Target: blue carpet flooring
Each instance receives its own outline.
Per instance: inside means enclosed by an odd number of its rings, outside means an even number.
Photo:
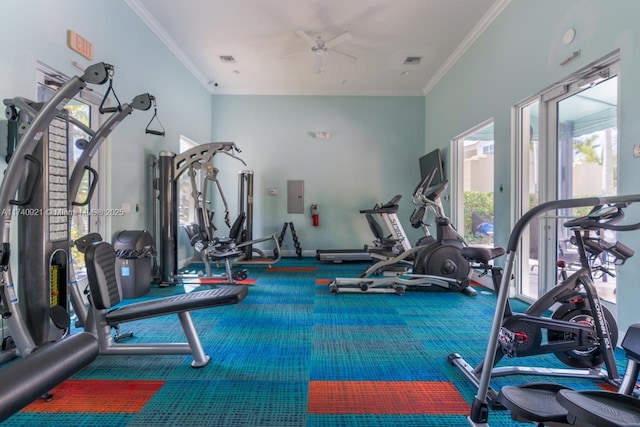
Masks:
[[[54,393],[55,410],[42,402],[31,406],[4,422],[8,426],[346,426],[463,426],[476,389],[445,359],[449,353],[458,352],[471,364],[477,364],[483,356],[495,302],[494,294],[485,291],[473,298],[457,293],[410,292],[403,296],[392,295],[330,294],[327,287],[316,282],[339,276],[356,277],[367,265],[361,264],[322,264],[310,259],[283,259],[275,268],[249,267],[249,277],[257,279],[246,299],[239,304],[196,311],[191,314],[211,362],[199,370],[190,367],[191,356],[99,356],[95,362],[72,378],[68,388],[72,390],[91,380],[99,380],[105,387],[99,388],[84,387],[80,393]],[[123,330],[133,330],[136,336],[129,341],[183,341],[177,316],[168,316],[123,324]],[[552,355],[531,358],[511,359],[502,363],[564,367]],[[197,290],[197,285],[164,288],[152,287],[151,293],[141,299]],[[516,426],[506,411],[490,411],[491,426]],[[541,379],[528,377],[501,378],[495,385],[514,384]],[[576,388],[595,388],[594,383],[579,380],[555,379]],[[141,386],[153,384],[151,392],[139,393]],[[620,351],[617,355],[622,371],[624,356]],[[129,406],[116,402],[118,396],[129,402]],[[514,308],[521,311],[525,306],[516,302]]]

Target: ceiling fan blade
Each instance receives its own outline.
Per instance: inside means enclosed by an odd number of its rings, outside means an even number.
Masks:
[[[354,60],[357,60],[357,57],[354,56],[334,49],[332,49],[327,52],[339,54],[345,56]]]
[[[294,31],[296,35],[297,35],[311,45],[315,45],[315,39],[305,32],[306,31],[300,30],[299,29]]]
[[[316,59],[315,63],[314,70],[317,74],[321,74],[323,71],[323,66],[322,68],[323,62],[323,55],[316,55]]]
[[[345,31],[337,36],[325,42],[325,47],[330,48],[344,42],[352,37],[352,35],[347,31]]]
[[[288,53],[281,56],[281,59],[286,59],[292,57],[298,56],[310,53],[310,51],[309,49],[305,49],[305,50]]]

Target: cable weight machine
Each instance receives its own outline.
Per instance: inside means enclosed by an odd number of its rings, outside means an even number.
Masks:
[[[136,96],[131,102],[120,105],[115,110],[103,123],[96,132],[89,129],[84,130],[90,137],[89,141],[76,142],[76,146],[81,145],[82,153],[76,161],[72,172],[69,177],[68,192],[69,197],[67,204],[70,210],[76,207],[83,207],[89,204],[98,182],[99,176],[97,171],[91,167],[92,160],[105,140],[118,125],[135,110],[146,111],[150,109],[152,105],[156,106],[156,98],[147,92]],[[82,293],[77,285],[73,257],[71,257],[68,267],[68,291],[72,306],[77,317],[76,326],[83,327],[88,313]],[[78,191],[82,183],[83,177],[89,173],[89,188],[85,200],[77,200]]]
[[[159,229],[154,225],[154,231],[160,237],[156,239],[159,243],[159,268],[161,284],[169,285],[177,284],[178,264],[178,211],[179,205],[178,182],[183,173],[188,171],[193,175],[189,178],[193,185],[195,178],[195,170],[201,166],[211,163],[215,154],[224,153],[245,163],[235,155],[239,151],[233,142],[227,143],[212,143],[199,145],[180,154],[169,151],[162,151],[156,159],[149,159],[150,177],[154,185],[154,194],[158,195],[152,202],[152,211],[154,218],[154,224],[158,221]],[[202,227],[209,230],[210,217],[201,213],[198,218],[202,220]],[[201,196],[191,194],[196,201]]]
[[[154,231],[158,234],[159,249],[159,269],[160,283],[166,285],[177,284],[181,278],[178,274],[178,247],[177,243],[179,224],[178,216],[179,206],[178,182],[185,172],[188,176],[191,187],[190,195],[193,200],[196,214],[196,224],[191,224],[192,229],[190,237],[192,246],[201,255],[207,271],[205,277],[211,277],[210,263],[224,263],[227,271],[228,284],[233,283],[232,277],[237,275],[231,271],[231,264],[265,264],[269,266],[278,262],[280,258],[254,260],[253,255],[257,253],[263,258],[263,253],[253,246],[258,243],[273,240],[278,252],[279,246],[275,235],[253,240],[253,171],[243,170],[239,172],[239,214],[233,225],[230,220],[227,202],[217,177],[218,169],[212,164],[216,155],[221,154],[227,155],[247,165],[238,155],[240,151],[234,142],[215,142],[199,145],[180,154],[167,151],[161,152],[157,158],[151,156],[148,161],[149,179],[153,184],[152,214],[154,218]],[[205,207],[210,185],[214,185],[221,197],[225,214],[225,222],[229,229],[230,237],[215,237],[216,229],[212,222],[212,212]]]
[[[58,145],[65,139],[69,123],[62,108],[88,84],[104,84],[113,68],[109,64],[99,63],[89,67],[81,77],[73,77],[55,93],[47,103],[33,103],[21,98],[4,100],[7,118],[19,122],[20,141],[8,164],[0,189],[0,215],[4,223],[3,231],[0,236],[0,270],[2,274],[0,285],[0,300],[2,304],[2,316],[6,321],[19,354],[24,355],[31,353],[37,346],[53,337],[62,336],[69,323],[66,302],[66,264],[68,260],[68,233],[67,198],[68,160],[60,154]],[[21,235],[28,224],[32,224],[27,236],[19,237],[21,266],[17,291],[11,274],[10,249],[10,233],[13,214],[19,214],[18,227]],[[51,282],[52,273],[58,288],[52,291]],[[30,259],[24,259],[26,246],[30,249]],[[47,197],[53,204],[43,204]],[[48,215],[52,213],[65,213],[65,215]],[[45,208],[53,211],[45,214]]]
[[[16,124],[21,137],[9,162],[0,191],[0,200],[8,206],[1,208],[5,223],[2,261],[0,267],[3,273],[0,289],[2,300],[2,314],[5,319],[16,348],[3,356],[26,355],[44,343],[58,340],[67,334],[70,324],[69,301],[78,319],[77,326],[82,327],[88,315],[82,292],[77,285],[70,248],[70,222],[73,206],[87,206],[96,187],[98,174],[89,164],[100,146],[121,121],[135,110],[148,110],[155,98],[148,94],[137,95],[130,104],[118,104],[97,131],[92,129],[70,116],[63,107],[88,84],[102,84],[113,77],[113,66],[101,63],[88,68],[84,76],[71,78],[46,102],[40,103],[19,97],[4,100],[7,118]],[[9,237],[11,217],[17,215],[19,264],[17,285],[12,282],[10,271]],[[69,131],[72,126],[81,129],[89,138],[76,140],[75,144],[82,152],[71,172],[68,155]],[[89,187],[84,201],[75,201],[85,173],[89,173]]]

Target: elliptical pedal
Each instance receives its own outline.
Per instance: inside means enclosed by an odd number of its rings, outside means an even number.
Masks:
[[[519,386],[503,386],[498,396],[498,402],[511,411],[512,420],[519,421],[545,423],[547,422],[568,423],[567,419],[568,411],[557,401],[556,396],[559,391],[568,388],[562,385],[547,383],[533,383]]]

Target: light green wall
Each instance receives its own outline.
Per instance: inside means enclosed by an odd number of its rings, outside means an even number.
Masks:
[[[112,179],[108,183],[108,208],[120,208],[125,201],[131,204],[132,212],[122,217],[103,218],[110,223],[113,233],[126,229],[143,229],[149,227],[146,165],[147,155],[165,150],[178,151],[180,134],[201,142],[208,140],[211,130],[211,96],[207,91],[123,1],[103,0],[66,0],[62,3],[45,0],[11,0],[3,3],[0,15],[0,36],[4,41],[0,58],[0,98],[25,97],[34,99],[36,92],[35,82],[37,61],[70,76],[82,73],[70,64],[74,60],[84,67],[94,62],[107,62],[115,66],[114,89],[121,102],[128,102],[138,94],[148,92],[156,96],[158,101],[158,114],[166,130],[166,138],[144,134],[144,130],[154,112],[135,112],[113,132],[107,145]],[[66,47],[66,33],[68,29],[74,30],[94,44],[95,61],[89,62]],[[137,202],[141,209],[136,213],[134,208]],[[94,90],[104,93],[105,86]],[[0,171],[6,166],[1,161]]]
[[[304,251],[337,248],[360,248],[374,240],[360,209],[371,209],[375,203],[387,201],[397,194],[403,194],[399,216],[413,242],[418,236],[409,225],[408,219],[412,211],[411,194],[419,179],[418,157],[424,154],[424,101],[422,97],[249,96],[213,96],[213,139],[217,141],[234,141],[243,150],[242,157],[255,172],[255,237],[281,231],[284,221],[294,221]],[[309,213],[287,215],[286,180],[305,180],[305,211],[313,202],[320,206],[320,227],[312,228]],[[229,159],[220,158],[221,182],[225,183],[232,212],[237,212],[237,172],[241,165]],[[332,135],[328,140],[314,139],[311,132],[326,131]],[[266,194],[269,187],[278,188],[277,197]],[[283,249],[294,249],[288,234]]]
[[[496,242],[504,246],[511,228],[510,215],[512,184],[515,178],[512,159],[511,136],[512,124],[511,107],[593,62],[619,49],[621,57],[619,112],[619,158],[620,194],[640,193],[637,183],[640,177],[639,161],[630,154],[640,132],[640,59],[637,54],[640,43],[640,2],[632,0],[536,0],[512,0],[503,12],[426,97],[425,133],[427,149],[439,147],[448,150],[451,139],[479,123],[491,118],[495,121],[496,164],[495,173],[495,205]],[[621,269],[618,279],[618,313],[621,330],[640,319],[637,313],[637,303],[640,299],[640,289],[635,279],[640,271],[640,257],[630,259]],[[619,238],[635,249],[640,249],[640,236],[636,233],[626,233]],[[568,28],[576,28],[576,39],[568,46],[562,43],[563,35]],[[559,65],[562,60],[578,48],[581,52],[579,59],[565,66]],[[628,217],[640,219],[639,207],[630,210]],[[498,185],[504,185],[504,193],[497,192]]]
[[[496,157],[495,184],[504,186],[505,192],[496,193],[496,240],[504,245],[510,230],[510,195],[512,191],[511,106],[619,48],[621,56],[620,97],[620,193],[637,193],[638,161],[629,154],[640,130],[640,62],[638,58],[640,2],[633,0],[514,0],[426,97],[335,97],[211,96],[193,76],[123,2],[110,0],[68,0],[54,4],[46,0],[5,1],[0,18],[0,33],[4,42],[0,59],[0,97],[35,97],[35,71],[37,60],[68,75],[79,73],[70,62],[89,63],[66,47],[66,30],[73,29],[95,44],[95,59],[116,65],[116,91],[124,103],[139,93],[149,92],[158,97],[160,117],[168,133],[164,139],[142,133],[152,114],[136,112],[112,134],[108,152],[111,160],[110,207],[119,208],[123,202],[141,205],[141,211],[110,219],[112,230],[148,228],[146,165],[147,154],[167,150],[177,151],[180,134],[199,142],[234,140],[243,150],[243,157],[256,174],[255,235],[279,232],[284,221],[295,221],[304,249],[359,247],[371,241],[371,234],[359,211],[399,193],[403,195],[400,216],[413,241],[418,234],[406,224],[412,208],[409,198],[418,177],[417,157],[436,147],[444,149],[447,157],[451,138],[489,118],[495,119]],[[640,289],[633,280],[640,272],[640,256],[628,261],[619,274],[619,315],[621,328],[639,319],[635,313],[635,301],[640,300]],[[289,178],[306,180],[305,207],[318,202],[321,210],[320,228],[311,228],[309,216],[286,214],[286,182]],[[237,163],[221,157],[221,175],[233,214],[236,209]],[[571,46],[562,45],[562,34],[571,26],[578,32]],[[564,67],[558,64],[575,49],[581,49],[580,59]],[[640,248],[640,235],[627,232],[623,241],[633,248]],[[327,131],[333,135],[329,140],[314,140],[308,132]],[[278,196],[267,196],[267,187],[278,188]]]
[[[0,57],[0,98],[19,96],[35,99],[35,69],[38,61],[67,75],[79,74],[72,61],[87,67],[90,63],[66,47],[66,30],[73,29],[94,44],[95,60],[113,64],[116,70],[114,87],[120,100],[125,103],[139,93],[150,92],[158,98],[160,118],[167,132],[166,138],[143,134],[143,130],[151,116],[152,112],[135,112],[116,129],[106,144],[111,173],[108,185],[108,207],[120,208],[124,202],[141,208],[122,217],[104,218],[113,234],[124,229],[150,228],[146,169],[147,155],[165,150],[177,151],[180,134],[200,143],[216,140],[235,140],[244,151],[243,156],[256,173],[255,236],[279,232],[284,221],[295,221],[304,249],[360,247],[373,240],[365,220],[357,211],[401,193],[403,197],[400,215],[405,222],[411,212],[410,193],[418,179],[417,157],[424,154],[424,102],[422,97],[270,97],[218,96],[212,97],[207,91],[123,2],[104,0],[85,1],[69,0],[52,7],[47,0],[9,1],[0,15],[0,33],[7,42]],[[304,179],[306,187],[305,209],[312,203],[319,203],[321,211],[321,227],[311,228],[308,214],[289,216],[286,212],[286,179]],[[237,211],[237,171],[242,167],[232,162],[220,172],[233,216]],[[309,133],[317,130],[331,131],[332,139],[325,141],[314,140]],[[277,187],[280,195],[266,197],[266,187]],[[407,226],[413,241],[418,234]]]

